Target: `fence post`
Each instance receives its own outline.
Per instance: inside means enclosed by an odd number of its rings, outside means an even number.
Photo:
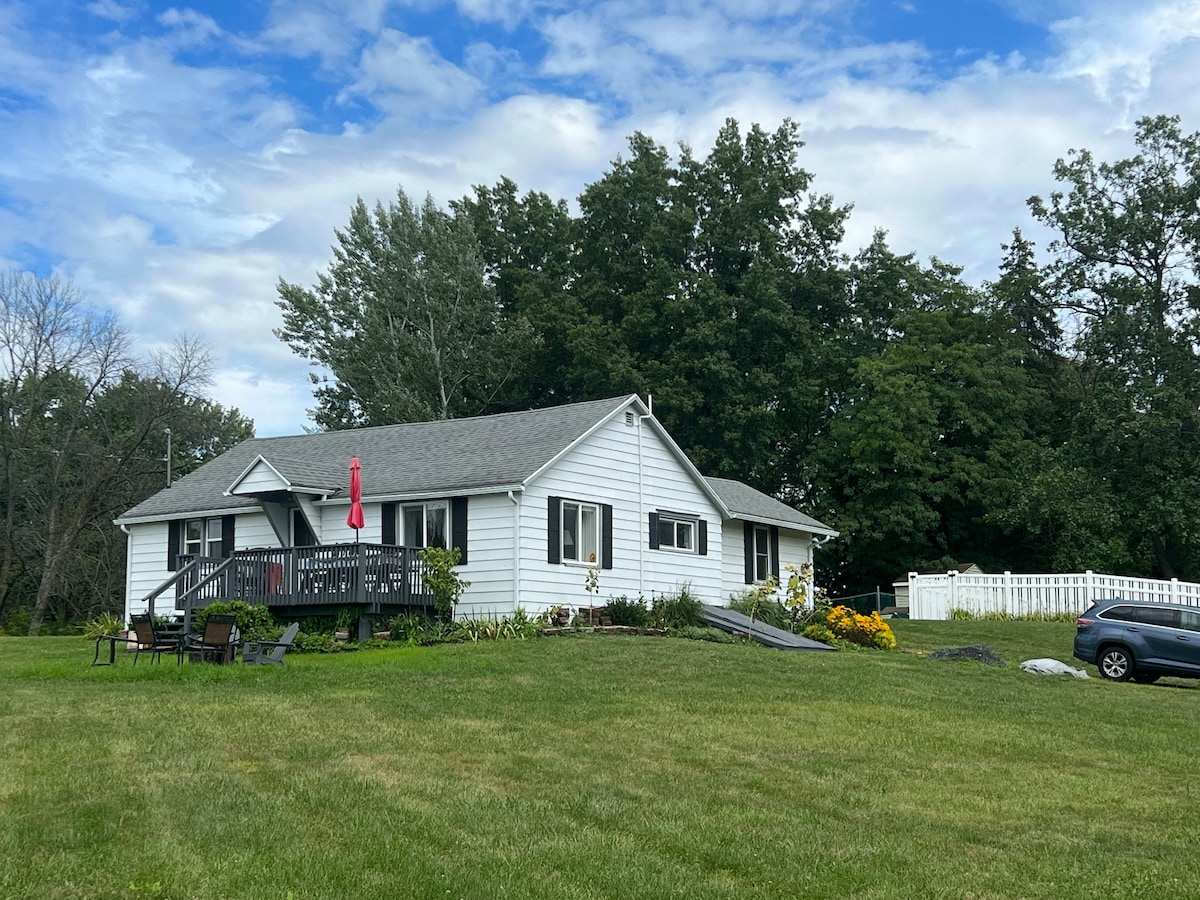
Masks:
[[[1094,572],[1090,569],[1085,571],[1085,589],[1084,603],[1080,611],[1086,610],[1095,599]]]
[[[950,600],[949,609],[953,610],[958,609],[956,583],[956,578],[957,572],[954,570],[948,570],[947,575],[949,582],[949,594]],[[948,613],[947,618],[950,618]]]
[[[1013,608],[1012,587],[1011,581],[1012,575],[1010,570],[1005,570],[1003,574],[1003,600],[1005,613],[1014,616],[1019,613]]]
[[[1170,582],[1169,595],[1169,602],[1173,604],[1178,603],[1179,589],[1179,583],[1178,578],[1173,577]]]
[[[917,603],[917,595],[915,579],[918,573],[910,571],[907,576],[908,586],[908,595],[909,617],[915,619],[921,619],[925,617],[919,613],[921,612]]]

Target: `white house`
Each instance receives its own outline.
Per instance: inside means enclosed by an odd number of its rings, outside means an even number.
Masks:
[[[247,440],[117,518],[128,539],[126,614],[201,605],[214,597],[241,597],[296,614],[312,614],[352,604],[375,616],[430,602],[421,582],[417,548],[448,545],[461,549],[460,574],[472,583],[457,610],[460,615],[499,617],[523,608],[532,615],[555,606],[598,606],[611,597],[673,593],[686,583],[702,601],[716,604],[788,565],[811,561],[813,538],[836,533],[821,523],[738,481],[703,477],[635,394],[618,398],[492,416]],[[365,527],[357,534],[347,526],[349,462],[360,459]],[[599,591],[589,595],[584,585],[590,567],[598,570]]]

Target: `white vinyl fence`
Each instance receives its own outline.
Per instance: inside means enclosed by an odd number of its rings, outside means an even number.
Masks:
[[[1068,614],[1079,615],[1097,600],[1114,598],[1183,604],[1200,607],[1200,584],[1173,580],[1168,581],[1107,575],[1089,571],[1079,574],[987,575],[950,572],[943,575],[927,575],[909,574],[909,614],[912,619],[947,620],[952,610],[964,610],[979,618],[988,613],[1006,613],[1013,616]]]

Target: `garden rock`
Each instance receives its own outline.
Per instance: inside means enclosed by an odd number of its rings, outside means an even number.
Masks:
[[[969,660],[981,663],[985,665],[1002,667],[1006,666],[1005,661],[986,646],[976,645],[963,647],[938,649],[929,654],[929,659],[948,660]]]
[[[1039,658],[1025,661],[1019,664],[1021,670],[1029,673],[1055,675],[1068,674],[1081,679],[1089,679],[1088,674],[1084,670],[1071,667],[1057,660],[1049,658]]]

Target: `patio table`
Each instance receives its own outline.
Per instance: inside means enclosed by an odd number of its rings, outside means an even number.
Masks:
[[[118,642],[127,642],[129,639],[127,635],[99,635],[96,640],[96,648],[92,666],[110,666],[115,664],[115,656],[116,646]],[[109,655],[108,662],[100,662],[100,654],[101,644],[104,640],[109,642]]]

